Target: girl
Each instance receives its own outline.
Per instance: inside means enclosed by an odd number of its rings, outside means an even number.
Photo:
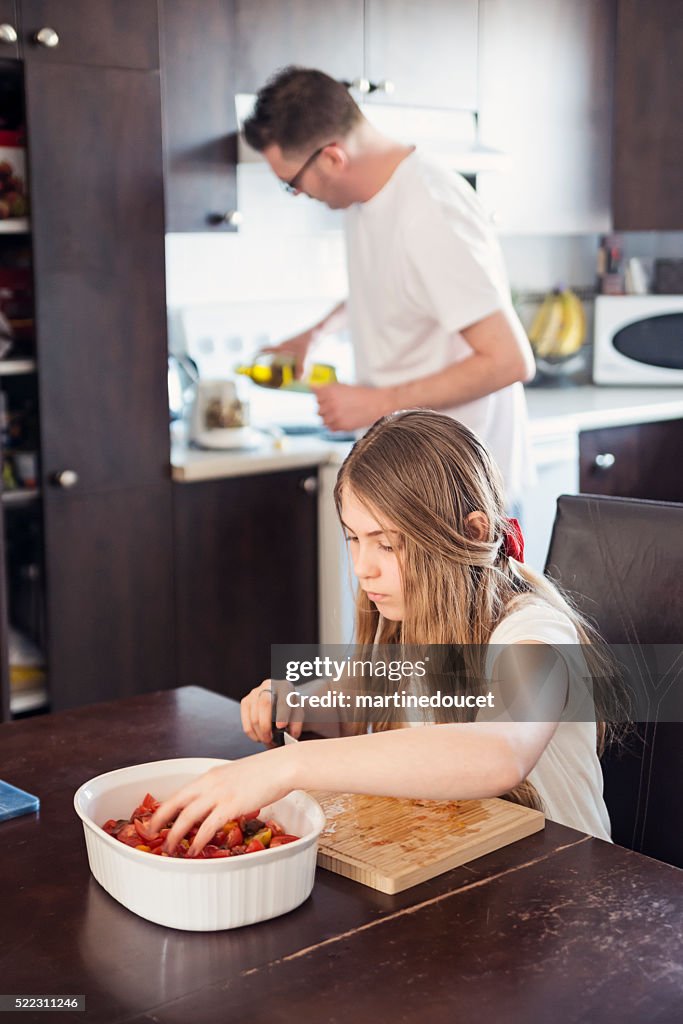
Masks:
[[[602,795],[602,776],[598,758],[609,724],[619,718],[621,701],[586,625],[550,581],[522,565],[523,543],[515,522],[505,517],[500,477],[486,448],[471,431],[450,417],[425,410],[398,412],[377,422],[356,444],[340,470],[334,495],[358,582],[356,635],[359,644],[457,644],[477,664],[489,690],[513,672],[517,703],[531,710],[542,699],[542,722],[532,712],[515,722],[478,711],[476,720],[425,724],[420,728],[392,728],[389,722],[368,732],[287,745],[211,770],[164,802],[150,823],[153,831],[178,815],[166,843],[171,851],[196,822],[203,821],[189,852],[197,854],[226,820],[279,799],[292,790],[312,788],[389,796],[447,800],[503,796],[544,809],[549,818],[609,841],[610,823]],[[573,661],[583,654],[591,670],[596,721],[562,720],[571,701],[568,683]],[[268,679],[242,700],[242,725],[252,740],[271,742],[272,686]],[[532,662],[551,648],[557,653],[551,689],[533,690]],[[297,737],[303,725],[291,720],[290,731]]]

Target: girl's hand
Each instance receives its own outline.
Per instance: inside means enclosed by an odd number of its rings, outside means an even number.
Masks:
[[[301,734],[303,726],[303,717],[301,711],[288,707],[285,696],[296,688],[286,682],[267,679],[249,693],[241,702],[241,717],[243,730],[252,740],[272,746],[272,733],[273,715],[277,728],[286,728],[293,737],[298,739]]]
[[[148,823],[148,831],[153,835],[175,818],[175,822],[167,837],[164,849],[171,853],[196,823],[203,822],[187,854],[195,857],[226,822],[235,819],[241,814],[253,812],[283,797],[295,787],[290,781],[291,769],[297,748],[293,747],[260,753],[231,763],[213,768],[181,789],[161,804]]]

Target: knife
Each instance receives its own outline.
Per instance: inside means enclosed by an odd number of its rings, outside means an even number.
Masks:
[[[272,739],[275,746],[282,746],[294,743],[298,743],[298,740],[291,735],[286,728],[278,728],[273,724],[272,731]]]

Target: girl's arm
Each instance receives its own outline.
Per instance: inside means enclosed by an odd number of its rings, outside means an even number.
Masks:
[[[356,736],[310,741],[261,753],[211,770],[164,802],[150,821],[150,832],[155,832],[179,815],[167,839],[166,848],[172,851],[195,823],[203,821],[190,851],[196,855],[226,821],[279,800],[293,789],[317,789],[409,798],[436,799],[473,799],[502,795],[523,781],[539,759],[557,727],[566,693],[566,679],[563,686],[553,686],[554,698],[544,704],[549,721],[481,721],[406,728]]]
[[[538,760],[555,730],[557,723],[473,722],[409,728],[328,740],[312,741],[282,749],[282,769],[287,775],[291,789],[312,788],[388,796],[433,799],[469,799],[497,796],[507,792],[524,780]]]
[[[225,822],[245,813],[268,805],[296,789],[320,789],[376,795],[430,799],[469,799],[501,795],[520,783],[536,763],[556,728],[556,723],[477,722],[416,727],[350,737],[309,741],[267,751],[210,770],[161,805],[148,826],[153,834],[178,815],[165,846],[171,852],[196,822],[203,822],[192,845],[191,854],[199,853]]]

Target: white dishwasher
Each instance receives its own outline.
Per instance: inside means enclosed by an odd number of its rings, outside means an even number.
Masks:
[[[579,489],[579,448],[577,431],[565,430],[561,433],[532,437],[532,449],[537,475],[537,482],[525,491],[521,504],[521,523],[525,540],[525,562],[538,571],[543,572],[555,516],[557,499],[562,494],[577,494]]]
[[[353,573],[347,547],[334,504],[334,488],[341,463],[351,447],[350,443],[338,443],[333,462],[322,466],[319,472],[318,514],[319,536],[318,576],[319,592],[319,636],[321,644],[347,645],[353,641],[355,602],[355,577]]]

